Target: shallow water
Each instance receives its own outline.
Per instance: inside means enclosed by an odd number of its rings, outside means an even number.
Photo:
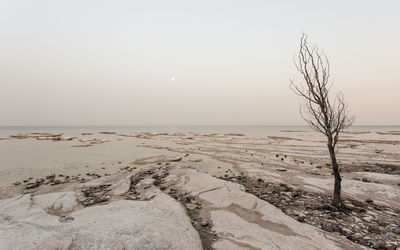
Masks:
[[[150,140],[114,135],[99,134],[103,131],[111,131],[119,133],[162,132],[191,134],[195,133],[243,133],[250,137],[283,136],[296,136],[304,138],[316,138],[307,126],[188,126],[184,127],[162,126],[78,126],[65,127],[59,126],[42,126],[38,127],[0,127],[0,137],[4,138],[14,134],[35,132],[46,133],[62,133],[66,136],[76,136],[80,139],[106,139],[111,141],[85,148],[71,146],[81,144],[76,140],[55,142],[47,140],[25,139],[16,139],[0,140],[0,186],[4,186],[30,177],[39,178],[53,173],[73,175],[96,171],[96,173],[114,173],[127,164],[139,158],[157,155],[174,155],[175,153],[164,150],[139,147],[142,143],[146,143]],[[361,132],[369,131],[373,132],[400,131],[400,126],[383,127],[379,126],[354,126],[348,131]],[[172,139],[152,138],[151,144],[170,146],[175,143]],[[93,133],[93,135],[84,136],[80,133]],[[392,137],[387,134],[380,137]]]
[[[309,127],[300,125],[292,126],[285,125],[283,126],[0,126],[0,137],[6,137],[20,133],[32,133],[36,132],[43,133],[62,133],[68,136],[76,136],[82,133],[97,133],[103,131],[113,131],[119,133],[131,133],[154,132],[183,133],[187,134],[194,133],[243,133],[247,135],[263,136],[278,132],[308,132],[312,131]],[[400,131],[400,126],[352,126],[346,131],[353,132],[377,132]]]
[[[143,139],[132,138],[128,138],[112,135],[96,135],[94,136],[85,136],[85,138],[99,138],[111,140],[102,144],[98,144],[90,147],[72,147],[72,145],[78,145],[77,138],[73,141],[65,141],[55,142],[47,140],[25,139],[13,139],[0,141],[0,186],[9,185],[14,182],[22,180],[29,177],[38,178],[54,173],[71,175],[84,174],[88,172],[105,173],[115,173],[120,167],[125,166],[135,159],[149,156],[162,154],[167,155],[172,154],[164,150],[153,149],[142,147],[136,147],[143,142]]]

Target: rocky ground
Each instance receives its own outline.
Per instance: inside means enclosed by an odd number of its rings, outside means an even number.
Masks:
[[[245,176],[238,176],[236,177],[221,177],[222,179],[236,183],[242,184],[245,188],[246,192],[253,194],[259,198],[268,202],[279,208],[286,214],[300,222],[309,224],[320,228],[329,232],[334,232],[341,235],[354,242],[377,249],[393,249],[400,244],[399,240],[400,224],[399,220],[400,214],[400,209],[396,209],[386,206],[380,205],[376,205],[372,199],[368,199],[363,202],[357,200],[349,199],[344,199],[345,208],[340,209],[330,206],[332,197],[328,195],[320,193],[307,191],[281,183],[264,182],[261,178],[256,179]]]
[[[200,173],[192,167],[179,163],[175,165],[156,165],[143,171],[122,172],[119,176],[105,177],[76,186],[73,191],[42,194],[26,194],[7,199],[0,200],[1,225],[0,230],[0,248],[27,249],[39,248],[44,249],[64,248],[79,249],[98,249],[99,245],[106,249],[220,249],[224,248],[231,249],[319,249],[319,245],[324,244],[324,249],[351,248],[359,248],[351,242],[289,218],[275,207],[244,191],[242,186]]]
[[[364,134],[346,135],[341,145],[339,157],[344,179],[343,184],[344,209],[338,210],[329,205],[333,181],[323,141],[316,137],[300,134],[295,137],[272,136],[256,138],[239,134],[204,134],[192,135],[157,133],[119,135],[123,137],[133,137],[143,140],[142,147],[157,148],[174,152],[175,156],[159,156],[137,159],[130,164],[118,165],[119,173],[111,175],[88,172],[85,176],[56,174],[37,179],[27,178],[10,187],[0,188],[0,248],[1,249],[65,249],[281,249],[396,249],[400,244],[400,207],[399,144],[392,138],[398,134]],[[61,135],[48,135],[47,140],[53,140]],[[162,140],[169,141],[167,147]],[[107,135],[114,132],[101,132]]]

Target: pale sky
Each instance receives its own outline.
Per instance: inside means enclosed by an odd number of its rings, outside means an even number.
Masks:
[[[123,1],[77,0],[73,1],[41,0],[0,0],[0,125],[282,125],[304,124],[298,112],[301,101],[289,88],[289,81],[296,73],[293,62],[302,32],[308,33],[310,42],[318,44],[326,53],[331,63],[331,73],[335,91],[341,90],[358,125],[400,125],[400,1],[369,0],[350,1],[283,1],[229,0],[173,1],[163,0]]]

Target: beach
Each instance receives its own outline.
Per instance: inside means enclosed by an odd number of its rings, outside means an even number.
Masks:
[[[96,232],[95,241],[102,242],[109,236],[111,246],[133,246],[150,249],[159,243],[169,249],[182,247],[186,243],[178,241],[173,236],[169,239],[165,238],[160,230],[174,230],[173,235],[186,234],[193,249],[201,248],[232,249],[257,249],[298,246],[305,249],[319,249],[319,244],[323,244],[326,249],[372,247],[376,248],[400,245],[400,205],[400,127],[355,127],[342,134],[339,140],[337,155],[343,180],[342,193],[349,211],[335,211],[329,205],[333,188],[333,179],[325,138],[304,126],[266,128],[259,127],[153,128],[72,128],[10,128],[1,130],[0,213],[9,216],[14,223],[32,223],[38,227],[49,226],[57,228],[55,236],[46,229],[36,234],[54,238],[53,244],[69,245],[77,244],[78,237],[83,243],[91,237],[82,234],[80,230],[87,228],[86,219],[90,217],[95,221],[100,219],[86,215],[91,210],[98,210],[99,216],[104,216],[104,223],[127,216],[130,209],[137,211],[137,216],[129,219],[131,223],[141,223],[148,226],[148,231],[144,230],[138,237],[138,232],[123,223],[128,236],[146,239],[156,230],[161,235],[155,242],[133,241],[114,233],[107,236],[117,225],[112,223],[102,232]],[[79,235],[69,241],[60,240],[69,229]],[[174,216],[161,220],[160,208]],[[109,215],[113,209],[124,211],[118,215]],[[33,244],[34,237],[26,237],[27,244]]]

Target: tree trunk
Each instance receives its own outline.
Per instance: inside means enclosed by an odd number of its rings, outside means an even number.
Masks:
[[[327,144],[330,156],[332,168],[335,180],[333,197],[332,204],[334,206],[338,208],[341,206],[341,183],[342,179],[339,172],[339,168],[337,163],[335,151],[332,143],[332,139],[328,138],[328,144]]]

